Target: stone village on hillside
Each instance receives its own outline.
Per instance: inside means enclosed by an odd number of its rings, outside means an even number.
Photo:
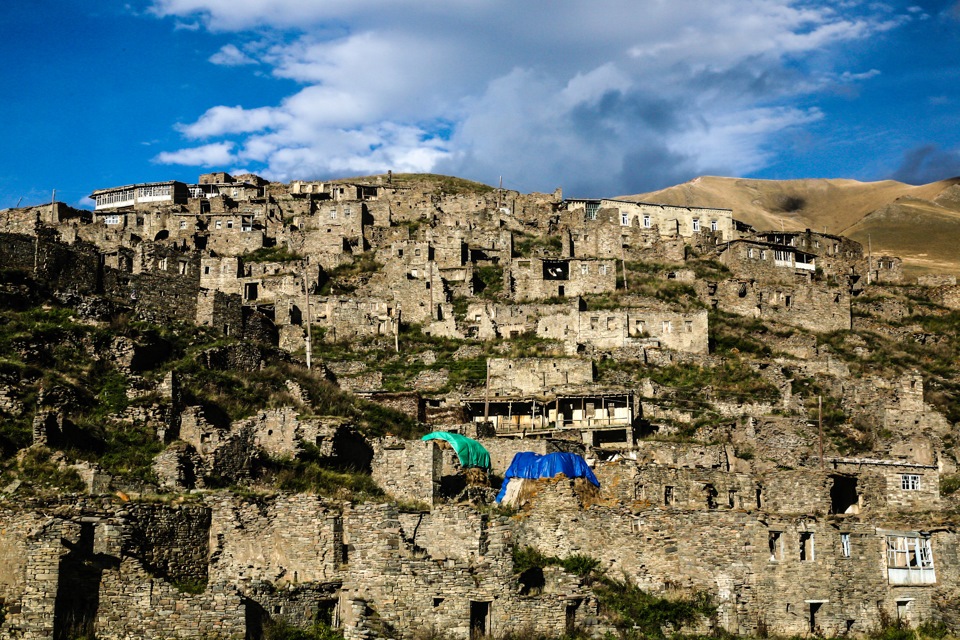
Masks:
[[[275,347],[300,363],[310,340],[313,366],[341,388],[406,414],[431,431],[455,432],[476,439],[488,450],[492,476],[503,477],[516,452],[571,452],[587,459],[600,489],[565,476],[530,481],[515,499],[516,513],[488,506],[499,486],[461,466],[457,453],[440,440],[367,439],[348,421],[280,406],[225,425],[184,401],[173,372],[158,386],[155,409],[124,417],[150,424],[166,447],[153,464],[162,492],[200,491],[196,502],[117,501],[115,480],[91,464],[80,468],[90,495],[6,502],[0,517],[0,636],[28,640],[64,637],[81,622],[101,639],[260,638],[270,620],[301,626],[326,618],[350,640],[442,630],[460,639],[524,628],[559,635],[576,630],[598,636],[610,630],[589,583],[556,565],[516,576],[515,550],[529,547],[552,556],[589,555],[610,575],[624,575],[653,593],[708,593],[718,609],[695,630],[722,629],[735,634],[858,635],[897,620],[913,625],[936,620],[960,629],[960,542],[939,478],[957,473],[952,424],[925,400],[923,375],[860,377],[813,335],[909,316],[899,300],[882,295],[883,286],[904,281],[899,258],[866,255],[858,242],[825,233],[753,230],[724,209],[671,206],[620,199],[584,199],[412,181],[390,175],[352,181],[272,183],[254,175],[211,173],[190,184],[173,181],[99,189],[92,213],[57,204],[1,211],[0,268],[25,271],[91,320],[103,320],[118,307],[152,323],[192,322],[244,340],[206,356],[220,366],[259,368],[263,349]],[[243,482],[257,453],[294,456],[307,444],[348,465],[366,468],[394,501],[353,503],[304,494],[279,493],[255,499],[226,491],[203,491],[210,476]],[[700,368],[724,363],[710,346],[712,312],[781,327],[766,334],[769,356],[750,360],[751,373],[773,390],[762,397],[722,397],[703,387],[694,406],[676,401],[669,386],[641,376],[645,367]],[[399,334],[417,330],[432,338],[465,341],[455,357],[476,361],[478,342],[551,341],[556,354],[513,358],[507,348],[458,383],[449,368],[429,368],[438,356],[430,350],[408,356],[425,365],[409,385],[399,389],[376,362],[335,357],[337,345],[380,340],[385,349],[399,349]],[[829,439],[823,452],[800,379],[824,381],[842,400],[847,414],[884,431],[863,455],[846,456]],[[64,442],[63,415],[40,399],[34,420],[35,444]],[[954,279],[929,277],[915,287],[935,305],[960,310],[960,289]],[[109,357],[133,376],[150,347],[118,339]],[[854,314],[856,299],[870,300],[872,316]],[[206,585],[196,594],[176,587],[186,582]],[[705,406],[716,420],[697,426]],[[661,285],[678,296],[654,295]]]

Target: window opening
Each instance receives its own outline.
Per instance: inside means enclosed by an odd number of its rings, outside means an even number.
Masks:
[[[801,562],[812,562],[814,559],[814,534],[811,532],[801,532],[799,538],[799,558]]]
[[[768,535],[768,547],[770,555],[769,560],[772,562],[781,561],[783,558],[783,549],[782,532],[778,531],[770,531]]]
[[[675,488],[672,486],[664,486],[664,505],[667,506],[673,505],[675,502]]]

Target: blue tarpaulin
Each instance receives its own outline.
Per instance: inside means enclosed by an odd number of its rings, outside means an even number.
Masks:
[[[499,504],[504,497],[511,478],[532,479],[551,478],[562,473],[569,478],[584,477],[597,487],[601,486],[592,471],[581,456],[569,453],[555,453],[544,455],[528,452],[518,452],[514,457],[504,476],[504,481],[496,500]]]

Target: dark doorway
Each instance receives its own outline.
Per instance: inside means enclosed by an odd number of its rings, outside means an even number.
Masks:
[[[53,636],[54,640],[67,640],[84,637],[95,638],[100,587],[103,571],[107,569],[116,569],[120,566],[117,558],[103,554],[98,554],[94,552],[95,522],[85,522],[80,525],[79,537],[75,543],[63,538],[62,543],[69,551],[60,558],[58,586],[54,605]]]
[[[815,635],[820,635],[820,631],[816,620],[817,614],[823,604],[820,602],[811,602],[809,605],[809,633]]]
[[[830,493],[831,501],[831,513],[836,514],[848,514],[859,513],[859,497],[857,489],[857,478],[848,476],[836,475],[831,477],[833,481]]]
[[[243,599],[245,623],[245,640],[261,640],[264,636],[264,625],[269,619],[267,612],[258,602],[250,599]]]
[[[577,611],[582,601],[580,600],[567,602],[565,612],[565,625],[566,635],[569,637],[575,637],[577,629]]]
[[[490,627],[489,623],[490,609],[490,602],[486,602],[470,601],[470,640],[478,640],[488,635]]]

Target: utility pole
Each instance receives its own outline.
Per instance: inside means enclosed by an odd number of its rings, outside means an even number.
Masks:
[[[401,307],[398,302],[396,309],[394,327],[395,347],[395,351],[399,354],[399,330],[401,318]]]
[[[306,260],[302,265],[302,274],[305,297],[306,319],[306,326],[307,328],[305,346],[306,360],[306,365],[309,372],[312,368],[312,346],[311,323],[309,288],[307,277]]]
[[[627,272],[625,258],[625,251],[621,242],[621,257],[624,287],[625,292],[629,291],[627,276]]]
[[[822,411],[822,395],[818,395],[818,426],[819,444],[820,466],[822,470],[824,463],[823,438]]]
[[[484,404],[484,420],[485,424],[489,422],[489,407],[490,385],[489,357],[487,358],[486,365],[485,399]]]

